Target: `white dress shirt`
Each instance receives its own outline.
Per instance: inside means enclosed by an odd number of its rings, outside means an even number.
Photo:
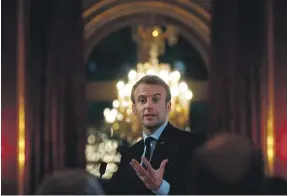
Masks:
[[[150,145],[151,145],[151,147],[150,160],[147,161],[150,161],[152,159],[154,150],[155,148],[156,143],[163,131],[167,125],[168,121],[166,121],[163,125],[156,130],[150,135],[148,135],[143,132],[143,138],[144,140],[149,136],[154,138],[155,140],[152,141]],[[152,191],[158,195],[168,195],[170,187],[170,184],[166,181],[163,179],[162,183],[159,189],[157,190]],[[142,156],[144,157],[146,151],[146,147],[144,147],[144,151]],[[141,166],[143,163],[144,162],[141,162]]]

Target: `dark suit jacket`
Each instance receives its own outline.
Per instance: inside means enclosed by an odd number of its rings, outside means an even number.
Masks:
[[[166,166],[163,178],[166,181],[170,184],[170,189],[169,194],[190,194],[189,190],[190,178],[191,163],[192,151],[202,142],[197,134],[179,130],[169,123],[168,123],[156,144],[154,152],[151,160],[151,164],[154,169],[158,169],[165,158],[169,160]],[[139,178],[129,162],[134,158],[140,163],[144,148],[144,141],[142,140],[137,143],[125,151],[122,155],[120,166],[118,171],[114,175],[110,183],[105,187],[107,194],[136,195],[147,194],[155,194],[149,190]]]

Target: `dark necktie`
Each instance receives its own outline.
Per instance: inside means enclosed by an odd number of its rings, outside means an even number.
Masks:
[[[149,137],[146,138],[144,143],[146,147],[145,156],[145,158],[148,160],[146,161],[150,161],[151,155],[151,142],[156,139],[153,139],[155,138],[149,136]],[[145,163],[144,165],[143,163],[143,167],[146,169]]]

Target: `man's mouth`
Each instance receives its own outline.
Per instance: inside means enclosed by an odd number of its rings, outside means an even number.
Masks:
[[[152,118],[156,116],[157,115],[151,114],[147,114],[143,116],[146,118]]]
[[[147,117],[152,116],[156,116],[153,114],[146,114],[143,116]]]

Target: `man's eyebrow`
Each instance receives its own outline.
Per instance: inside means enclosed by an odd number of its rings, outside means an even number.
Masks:
[[[161,96],[163,95],[159,93],[155,93],[150,96]],[[139,97],[137,98],[142,97],[147,97],[147,95],[141,94],[137,96]]]

